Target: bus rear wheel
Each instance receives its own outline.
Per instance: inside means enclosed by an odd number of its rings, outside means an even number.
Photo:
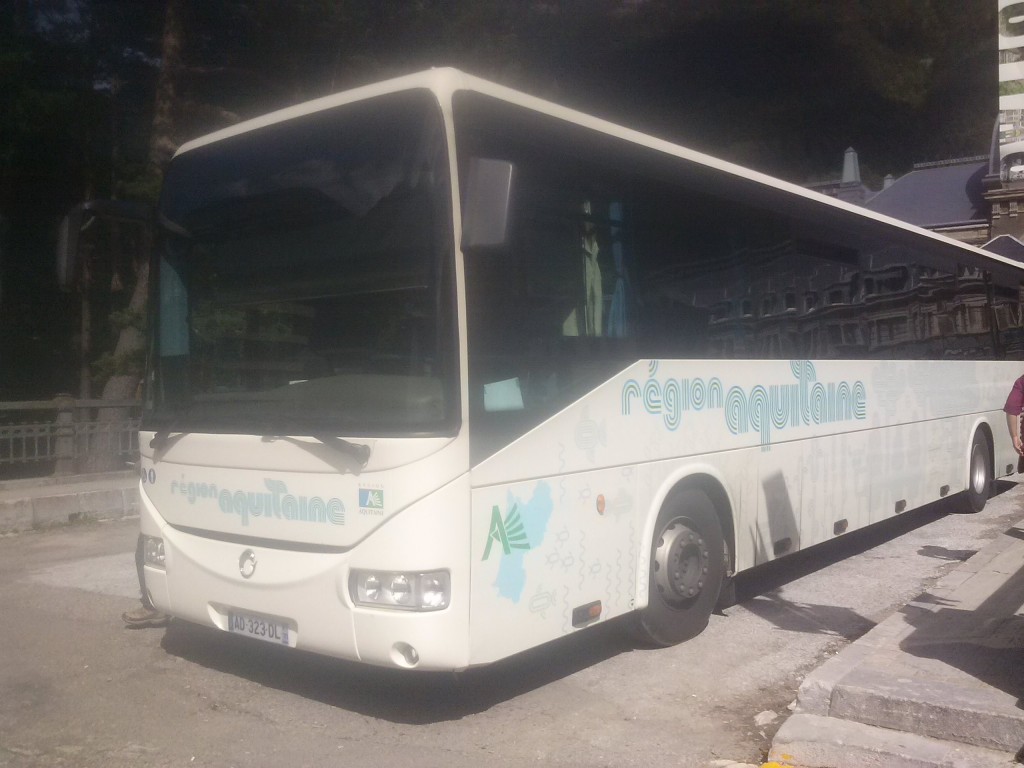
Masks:
[[[991,493],[992,479],[992,466],[990,452],[987,439],[980,429],[974,435],[970,452],[969,465],[968,487],[965,495],[971,511],[976,512],[982,512]]]
[[[703,631],[718,600],[725,573],[725,554],[722,531],[713,501],[699,488],[683,488],[672,492],[666,500],[656,523],[649,568],[648,605],[634,616],[634,634],[643,642],[659,646],[669,646],[691,638]]]

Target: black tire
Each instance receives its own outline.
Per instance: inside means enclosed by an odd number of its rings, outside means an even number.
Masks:
[[[656,522],[649,568],[649,604],[634,615],[633,635],[640,641],[658,646],[670,646],[698,635],[707,625],[710,616],[718,601],[725,574],[725,552],[721,527],[714,505],[708,496],[699,488],[683,488],[674,491],[668,496]]]
[[[982,512],[991,493],[992,481],[992,469],[991,454],[986,437],[979,429],[974,436],[969,456],[969,464],[968,485],[965,495],[970,511],[975,512]]]

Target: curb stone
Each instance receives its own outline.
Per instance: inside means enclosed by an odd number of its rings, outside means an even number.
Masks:
[[[786,766],[805,768],[934,768],[938,766],[961,768],[1020,768],[1012,754],[968,745],[955,743],[850,721],[807,714],[795,714],[786,721],[775,736],[769,758]],[[791,755],[799,755],[799,764],[793,764]]]
[[[83,520],[120,519],[138,516],[140,504],[138,478],[134,471],[103,474],[0,482],[0,534],[12,534],[67,524]]]

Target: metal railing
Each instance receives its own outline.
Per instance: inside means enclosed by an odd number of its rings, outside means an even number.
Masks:
[[[8,476],[20,466],[38,471],[50,463],[53,475],[68,475],[83,471],[86,457],[101,454],[111,456],[125,465],[138,459],[138,431],[142,405],[136,400],[77,400],[68,395],[59,395],[51,400],[0,402],[0,465]]]

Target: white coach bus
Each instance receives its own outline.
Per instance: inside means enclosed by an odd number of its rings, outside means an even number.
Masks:
[[[735,573],[956,493],[976,511],[984,505],[994,477],[1014,472],[1016,461],[1000,406],[1023,365],[1020,264],[675,145],[449,69],[438,69],[338,94],[256,119],[181,146],[167,171],[158,214],[158,245],[152,268],[152,341],[140,444],[146,587],[157,607],[181,619],[328,655],[399,668],[450,670],[488,663],[617,616],[653,644],[673,644],[699,633]]]

